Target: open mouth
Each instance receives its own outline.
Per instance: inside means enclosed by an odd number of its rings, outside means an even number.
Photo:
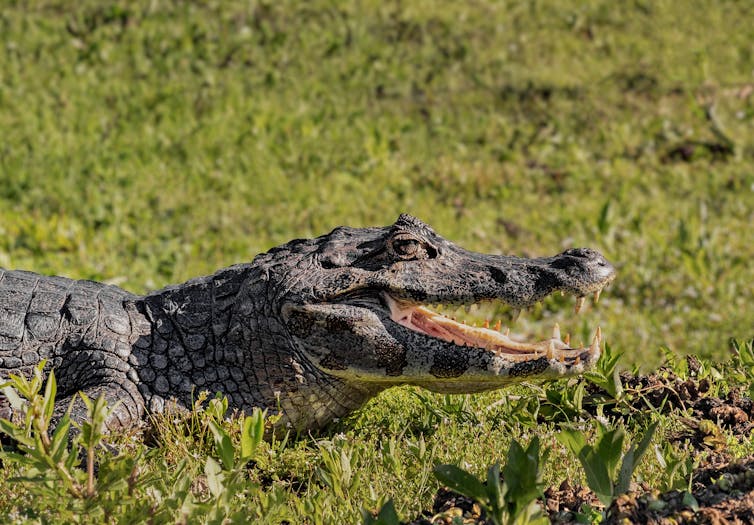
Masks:
[[[601,329],[597,328],[590,346],[570,348],[569,336],[562,340],[558,324],[554,326],[551,338],[532,343],[521,342],[511,338],[509,329],[502,330],[502,323],[498,321],[492,327],[487,320],[482,326],[472,326],[431,310],[425,306],[406,303],[392,297],[388,293],[384,293],[385,301],[389,307],[391,320],[400,325],[422,334],[461,346],[483,349],[515,362],[532,360],[545,357],[549,360],[570,365],[578,365],[583,361],[594,363],[600,355]],[[583,305],[583,301],[579,300],[577,310]]]

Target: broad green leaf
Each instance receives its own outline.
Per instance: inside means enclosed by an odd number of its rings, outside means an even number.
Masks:
[[[206,411],[206,413],[212,417],[216,421],[222,421],[228,409],[228,401],[227,397],[217,394],[214,398],[209,401]]]
[[[83,443],[86,448],[96,447],[103,438],[104,426],[107,418],[111,411],[108,407],[104,396],[100,395],[93,401],[83,392],[77,393],[87,408],[88,419],[82,422],[80,426],[81,430],[81,438]]]
[[[583,432],[573,429],[565,429],[556,435],[556,439],[570,450],[574,456],[578,456],[580,452],[586,445],[586,440]]]
[[[60,462],[60,461],[68,451],[68,434],[71,424],[70,416],[66,413],[60,420],[57,425],[51,438],[50,453],[51,456],[56,463]]]
[[[505,507],[504,495],[505,490],[500,478],[500,465],[497,462],[488,468],[487,475],[487,482],[486,489],[490,510],[493,514],[492,519],[496,520],[501,512]]]
[[[362,509],[362,525],[399,525],[400,521],[394,507],[392,499],[389,499],[381,508],[376,517],[374,517],[367,509]]]
[[[4,433],[20,444],[29,447],[34,447],[35,444],[33,439],[26,433],[25,429],[20,427],[8,420],[4,419],[0,419],[0,432]]]
[[[607,465],[602,461],[591,446],[587,445],[580,452],[577,456],[584,469],[588,485],[595,493],[603,504],[608,506],[612,500],[612,484],[610,475],[607,469]]]
[[[265,418],[266,412],[255,408],[252,412],[251,416],[244,417],[241,421],[241,458],[244,460],[252,459],[256,451],[264,436],[265,422]]]
[[[503,469],[503,475],[507,488],[506,499],[511,506],[514,517],[518,516],[541,494],[539,460],[539,440],[535,435],[525,450],[515,439],[511,444],[507,457],[506,465]]]
[[[15,388],[12,387],[10,382],[6,382],[2,388],[0,388],[0,392],[4,395],[14,410],[19,412],[24,410],[28,402],[19,395]]]
[[[377,517],[377,525],[399,525],[399,519],[393,503],[392,498],[384,504],[379,513]]]
[[[641,459],[646,452],[651,442],[653,436],[658,425],[658,421],[654,421],[647,429],[638,445],[632,444],[626,453],[623,458],[614,493],[614,496],[628,492],[633,474]]]
[[[451,489],[464,495],[480,502],[486,502],[487,496],[485,488],[481,482],[474,476],[454,465],[447,464],[445,465],[438,465],[434,467],[433,471],[436,478]]]
[[[223,466],[226,470],[231,470],[234,465],[234,458],[235,450],[233,446],[232,441],[226,431],[219,426],[215,421],[211,420],[209,422],[209,426],[214,438],[216,451],[222,462]]]
[[[208,457],[205,463],[204,472],[207,478],[208,487],[211,493],[215,497],[219,497],[223,492],[224,488],[223,483],[224,479],[223,470],[219,463],[211,457]]]
[[[636,450],[635,444],[631,444],[629,448],[624,455],[614,490],[614,496],[626,493],[630,489],[630,484],[636,464],[635,454]]]
[[[688,506],[693,512],[698,512],[699,508],[698,502],[694,496],[689,491],[684,491],[683,494],[682,501],[683,505]]]
[[[623,444],[626,437],[625,431],[621,428],[611,429],[599,423],[598,434],[598,438],[594,450],[600,461],[604,463],[609,476],[612,478],[616,475],[622,453]]]

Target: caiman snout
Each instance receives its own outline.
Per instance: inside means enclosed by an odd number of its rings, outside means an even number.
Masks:
[[[582,296],[592,293],[598,293],[615,278],[615,268],[607,261],[603,255],[594,250],[586,248],[575,248],[567,250],[556,256],[552,257],[549,263],[549,267],[556,270],[556,275],[560,283],[560,289],[571,294]]]

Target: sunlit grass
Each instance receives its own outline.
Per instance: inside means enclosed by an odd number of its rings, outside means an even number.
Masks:
[[[419,216],[447,237],[472,250],[546,256],[577,245],[600,249],[620,272],[598,305],[574,319],[571,300],[554,297],[519,320],[518,330],[547,334],[556,319],[564,330],[581,337],[600,323],[609,345],[624,352],[623,365],[656,366],[660,347],[722,359],[729,353],[729,339],[752,337],[754,182],[754,57],[750,27],[754,12],[748,2],[666,1],[616,3],[600,1],[504,2],[241,2],[10,0],[0,12],[0,266],[109,281],[139,293],[217,270],[291,239],[321,234],[339,225],[389,225],[401,211]],[[437,485],[429,476],[432,462],[455,463],[482,474],[516,440],[535,434],[554,450],[544,476],[549,483],[580,476],[578,466],[555,441],[556,428],[504,424],[497,392],[465,400],[477,420],[435,417],[443,398],[428,395],[431,410],[407,388],[385,394],[341,427],[351,448],[364,481],[350,498],[336,498],[317,473],[325,446],[313,440],[270,450],[263,483],[285,488],[297,515],[312,515],[311,523],[350,522],[363,506],[375,508],[389,495],[404,518],[428,507]],[[5,486],[0,505],[31,506],[24,493],[12,497]],[[420,434],[425,436],[424,469],[412,470]]]

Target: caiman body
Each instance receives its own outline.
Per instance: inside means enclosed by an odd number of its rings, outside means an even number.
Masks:
[[[298,430],[317,429],[363,405],[370,398],[392,385],[412,384],[443,392],[474,392],[498,388],[519,380],[554,377],[581,372],[599,357],[599,335],[590,347],[572,349],[556,335],[539,343],[523,344],[492,328],[477,328],[456,322],[427,308],[429,304],[469,305],[484,301],[501,301],[516,309],[528,307],[556,290],[580,297],[599,292],[614,276],[614,270],[600,254],[590,249],[571,249],[553,257],[532,259],[471,253],[446,240],[418,219],[404,214],[393,225],[382,228],[338,228],[319,238],[294,240],[258,256],[253,261],[139,297],[111,285],[0,269],[0,382],[10,374],[28,374],[44,358],[58,380],[57,418],[80,390],[92,398],[102,395],[115,409],[106,424],[110,429],[135,425],[147,414],[163,411],[169,404],[189,408],[200,391],[226,394],[232,407],[247,411],[259,406],[281,414],[280,425]],[[0,417],[12,417],[10,405],[0,394]],[[84,418],[84,404],[73,402],[73,419]]]

